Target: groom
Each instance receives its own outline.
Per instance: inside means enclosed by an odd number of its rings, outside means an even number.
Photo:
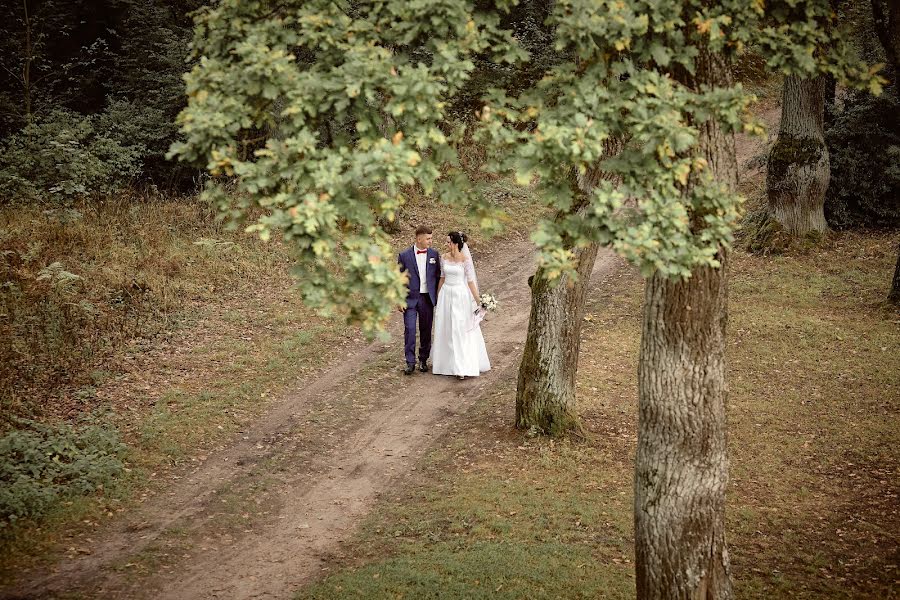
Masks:
[[[418,318],[420,339],[419,360],[419,370],[427,373],[427,360],[430,356],[434,310],[437,300],[438,282],[441,276],[439,253],[432,248],[432,229],[426,226],[419,226],[415,231],[415,244],[397,255],[400,270],[409,274],[408,281],[408,291],[405,308],[400,309],[404,314],[405,336],[405,351],[406,367],[404,372],[407,376],[415,372],[416,365],[415,354],[416,332],[416,322]]]

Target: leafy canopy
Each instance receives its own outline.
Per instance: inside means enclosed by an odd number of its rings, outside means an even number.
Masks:
[[[307,302],[326,311],[342,310],[367,331],[377,330],[393,308],[404,302],[404,277],[390,256],[389,242],[377,225],[377,217],[392,219],[403,201],[402,186],[417,184],[450,200],[459,195],[458,180],[449,177],[440,182],[442,164],[456,162],[453,143],[443,129],[446,100],[464,85],[474,67],[470,56],[500,48],[496,61],[516,58],[515,47],[497,27],[497,14],[476,11],[471,3],[459,0],[392,0],[349,3],[326,0],[291,0],[273,9],[269,2],[226,0],[198,15],[194,48],[198,64],[186,77],[190,103],[179,119],[185,142],[173,146],[173,153],[187,160],[205,160],[213,177],[234,177],[237,190],[226,192],[221,178],[205,192],[236,220],[246,219],[256,207],[265,212],[247,227],[265,239],[276,232],[297,249],[299,282]]]
[[[853,85],[878,85],[878,80],[854,55],[830,22],[833,18],[827,1],[750,2],[742,0],[720,2],[641,0],[559,0],[551,17],[556,33],[556,49],[571,58],[550,69],[536,87],[512,99],[497,91],[482,110],[482,140],[499,148],[489,170],[514,174],[522,185],[537,179],[544,199],[562,218],[546,221],[533,238],[541,249],[545,274],[550,280],[572,270],[573,247],[596,242],[611,246],[648,276],[656,271],[670,277],[688,277],[698,265],[719,266],[720,251],[730,246],[743,201],[726,181],[716,177],[708,156],[701,155],[700,136],[703,127],[715,127],[724,134],[761,131],[747,110],[754,99],[739,83],[703,81],[697,74],[701,61],[720,60],[727,64],[752,45],[767,58],[769,68],[785,73],[809,74],[826,71]],[[583,176],[597,167],[609,176],[585,194],[572,170]],[[624,141],[624,150],[604,159],[604,147],[612,139]]]
[[[473,70],[473,58],[525,62],[528,57],[498,24],[505,7],[458,0],[369,0],[351,3],[316,0],[291,0],[279,3],[225,0],[198,15],[194,48],[198,64],[187,77],[189,105],[179,118],[185,141],[172,150],[186,160],[206,160],[209,172],[219,179],[205,192],[237,221],[260,214],[247,228],[266,238],[276,231],[297,248],[299,280],[308,303],[328,311],[341,307],[368,332],[378,330],[391,309],[403,301],[404,283],[375,218],[391,218],[403,201],[402,186],[415,183],[447,200],[459,199],[461,187],[454,174],[455,152],[445,121],[446,100],[464,88]],[[492,147],[489,170],[514,174],[521,183],[537,182],[547,203],[566,217],[545,224],[535,235],[549,277],[571,270],[572,247],[596,241],[609,245],[647,273],[686,278],[697,265],[717,265],[719,251],[729,246],[742,204],[726,182],[714,179],[708,157],[699,154],[701,128],[715,125],[725,133],[760,130],[747,113],[752,98],[737,84],[703,85],[691,81],[700,60],[712,54],[729,61],[752,45],[762,49],[770,67],[785,73],[811,74],[825,69],[847,83],[878,86],[874,74],[854,59],[833,26],[828,0],[724,0],[557,0],[550,17],[561,59],[548,66],[540,83],[513,98],[495,90],[480,112],[480,140]],[[624,150],[599,165],[622,183],[600,182],[586,199],[573,185],[572,173],[597,168],[606,142],[613,138],[626,141]],[[233,179],[236,190],[225,193],[224,178]]]

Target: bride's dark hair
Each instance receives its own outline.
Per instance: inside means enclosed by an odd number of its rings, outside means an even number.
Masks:
[[[455,231],[453,232],[449,232],[448,235],[452,243],[455,243],[460,251],[464,248],[463,247],[467,240],[467,236],[463,232],[459,231]]]

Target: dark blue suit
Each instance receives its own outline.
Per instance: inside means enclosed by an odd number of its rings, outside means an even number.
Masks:
[[[414,245],[398,254],[400,270],[409,274],[407,304],[404,314],[405,336],[405,355],[407,364],[415,364],[416,322],[418,318],[420,343],[419,360],[424,363],[430,355],[434,307],[437,301],[437,290],[441,272],[439,253],[433,249],[427,249],[425,270],[427,294],[420,293],[421,283]]]

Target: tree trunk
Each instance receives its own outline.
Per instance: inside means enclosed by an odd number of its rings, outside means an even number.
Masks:
[[[24,19],[26,40],[25,54],[22,74],[26,122],[30,125],[32,122],[32,89],[31,66],[34,59],[32,41],[31,37],[32,29],[27,0],[23,0]]]
[[[575,387],[580,347],[580,335],[586,293],[598,250],[596,243],[581,249],[572,244],[568,248],[574,252],[577,277],[574,281],[566,276],[552,283],[545,279],[543,269],[539,268],[529,283],[532,289],[531,312],[526,342],[519,371],[516,401],[516,427],[555,436],[578,428]],[[579,198],[571,210],[576,213],[587,208],[592,190],[605,175],[599,168],[592,168],[580,175],[573,168],[571,182]],[[604,157],[613,156],[622,149],[621,140],[611,139],[605,143]],[[560,213],[557,218],[565,218],[568,213]]]
[[[889,74],[895,85],[900,77],[900,43],[900,5],[896,1],[886,0],[871,0],[875,30],[887,58]]]
[[[789,75],[784,82],[782,116],[778,138],[769,156],[767,174],[767,192],[770,215],[790,237],[802,237],[811,234],[828,232],[828,227],[824,214],[824,203],[830,177],[830,167],[823,126],[825,94],[825,79],[822,75],[811,80]]]
[[[585,248],[576,250],[577,281],[565,276],[559,281],[552,283],[545,278],[543,269],[539,268],[531,280],[532,295],[529,327],[518,378],[516,402],[516,426],[521,429],[534,429],[546,435],[558,435],[577,427],[578,421],[575,409],[575,384],[580,346],[580,332],[584,309],[585,294],[599,247],[593,244]]]
[[[378,225],[386,234],[395,234],[401,232],[400,219],[401,207],[396,212],[393,219],[388,219],[387,217],[379,215],[377,218]],[[379,122],[379,133],[386,139],[390,140],[396,127],[395,120],[387,113],[381,110]],[[390,191],[387,181],[382,181],[379,186],[380,191],[387,197]]]
[[[828,130],[833,124],[838,113],[837,103],[837,79],[831,74],[825,76],[824,108],[823,129]]]
[[[726,438],[725,328],[727,312],[726,257],[723,249],[720,253],[721,268],[702,267],[694,269],[689,280],[670,280],[655,274],[646,283],[639,375],[638,439],[635,466],[635,540],[637,597],[641,600],[718,600],[732,598],[729,561],[725,537],[725,493],[728,477]],[[701,127],[701,150],[718,180],[736,186],[737,168],[733,136],[723,134],[714,123]],[[731,74],[724,60],[706,50],[701,50],[695,75],[680,74],[679,80],[696,90],[702,85],[729,87]],[[702,216],[694,214],[695,227],[702,227]]]
[[[871,0],[876,33],[883,48],[888,62],[887,74],[889,81],[888,93],[892,93],[900,98],[900,3],[881,0]],[[898,244],[898,257],[887,302],[900,306],[900,244]]]
[[[888,297],[888,301],[893,304],[900,306],[900,244],[898,244],[898,257],[893,277],[891,288]]]

